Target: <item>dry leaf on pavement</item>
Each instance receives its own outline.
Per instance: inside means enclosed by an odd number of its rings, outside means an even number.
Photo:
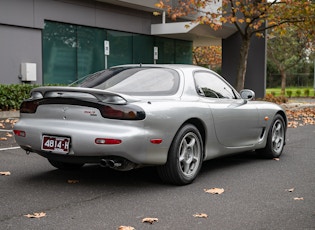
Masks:
[[[30,218],[41,218],[46,216],[46,213],[42,212],[38,213],[36,213],[24,215],[25,217]]]
[[[281,160],[278,158],[273,158],[273,160],[277,161]]]
[[[302,197],[296,197],[292,199],[296,200],[304,200],[304,198]]]
[[[135,230],[135,228],[130,226],[119,226],[118,230]]]
[[[8,139],[5,137],[0,137],[0,141],[6,141]]]
[[[11,137],[14,136],[10,133],[6,133],[6,137]]]
[[[145,218],[142,220],[142,223],[148,223],[153,224],[154,222],[158,222],[158,218],[154,218],[149,217]]]
[[[287,109],[286,112],[288,119],[288,127],[291,128],[296,128],[300,126],[309,125],[314,125],[315,123],[315,107],[305,107],[307,108],[297,109],[291,109],[293,110]]]
[[[11,175],[12,174],[8,171],[4,172],[0,172],[0,175],[7,176]]]
[[[79,180],[68,180],[67,182],[70,184],[74,184],[79,183]]]
[[[214,194],[221,194],[225,191],[224,190],[223,188],[212,188],[210,189],[205,189],[203,190],[207,193]]]
[[[293,192],[294,190],[294,188],[289,188],[291,189],[285,189],[285,191],[289,192]]]
[[[207,214],[203,213],[197,213],[193,215],[194,217],[199,218],[206,218],[209,216]]]

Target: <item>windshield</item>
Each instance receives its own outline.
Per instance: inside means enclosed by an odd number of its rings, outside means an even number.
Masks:
[[[166,68],[146,67],[133,67],[125,68],[119,67],[102,71],[91,75],[86,78],[79,86],[93,88],[132,95],[145,96],[150,96],[171,95],[176,93],[178,89],[179,85],[179,77],[178,73],[174,70]]]

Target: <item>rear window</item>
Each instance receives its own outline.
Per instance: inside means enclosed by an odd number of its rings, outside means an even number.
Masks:
[[[157,68],[153,67],[149,68],[143,67],[133,67],[131,68],[115,68],[96,73],[86,78],[79,86],[84,87],[94,88],[104,90],[132,95],[145,96],[150,96],[171,95],[176,93],[178,89],[179,85],[179,77],[178,73],[174,70],[166,68]]]

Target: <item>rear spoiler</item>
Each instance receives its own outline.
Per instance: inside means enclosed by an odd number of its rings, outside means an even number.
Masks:
[[[110,91],[103,90],[90,88],[76,87],[49,86],[35,88],[31,90],[31,98],[34,99],[46,98],[57,97],[80,98],[94,98],[98,101],[113,104],[126,104],[129,102],[139,101],[140,100],[130,96],[124,94],[114,93]]]

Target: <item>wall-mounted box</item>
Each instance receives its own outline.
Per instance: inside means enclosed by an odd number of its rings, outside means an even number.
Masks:
[[[21,63],[21,80],[24,81],[35,81],[37,80],[36,71],[36,63]]]

